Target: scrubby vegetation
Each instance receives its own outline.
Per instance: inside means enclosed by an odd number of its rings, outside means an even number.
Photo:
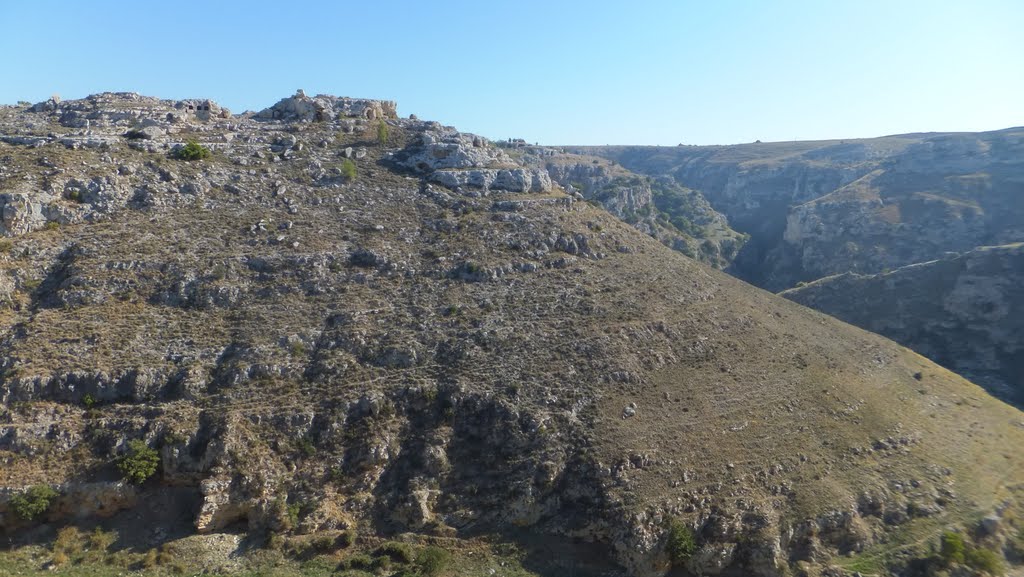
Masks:
[[[376,550],[377,555],[386,555],[396,562],[405,563],[410,563],[415,560],[416,555],[411,545],[404,543],[390,541],[383,544]]]
[[[692,528],[677,520],[671,522],[668,532],[668,537],[666,545],[666,549],[674,565],[680,566],[687,562],[696,550],[697,546],[695,533]]]
[[[357,174],[356,164],[350,159],[345,159],[341,166],[341,171],[342,175],[347,181],[351,181],[355,179]]]
[[[440,548],[431,546],[425,548],[419,552],[416,558],[416,562],[421,574],[427,577],[434,577],[441,574],[447,566],[450,560],[450,554],[446,551]]]
[[[10,505],[15,514],[23,520],[30,521],[40,516],[49,508],[51,503],[58,495],[56,491],[47,485],[36,485],[29,488],[26,492],[13,496],[10,501]]]
[[[965,559],[966,545],[962,536],[958,533],[948,531],[943,533],[940,539],[940,556],[943,562],[948,566],[954,564],[962,564]]]
[[[174,156],[180,160],[191,161],[202,160],[211,156],[211,151],[207,148],[194,140],[189,140],[185,145],[177,149],[177,151]]]
[[[980,548],[970,548],[965,555],[965,565],[993,576],[999,576],[1005,574],[1006,570],[1005,564],[1000,555],[990,549]]]
[[[159,465],[159,455],[157,451],[149,446],[142,440],[131,440],[129,444],[129,451],[119,460],[117,465],[125,480],[134,484],[142,484],[156,473]]]

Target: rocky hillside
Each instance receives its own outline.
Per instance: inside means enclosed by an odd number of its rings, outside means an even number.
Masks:
[[[118,531],[115,549],[165,553],[181,542],[242,533],[249,545],[224,549],[221,565],[189,555],[192,570],[226,569],[244,552],[318,536],[319,562],[366,569],[369,563],[343,549],[357,530],[356,547],[371,547],[377,538],[425,539],[455,550],[482,537],[523,547],[537,575],[834,575],[938,568],[929,551],[944,530],[959,530],[969,546],[1017,563],[1024,470],[1024,414],[901,346],[762,291],[688,258],[552,182],[549,173],[479,137],[418,119],[398,119],[395,103],[298,94],[256,114],[234,115],[208,101],[169,101],[129,94],[104,94],[77,101],[0,108],[1,287],[7,304],[0,312],[0,523],[6,550],[43,542],[55,552],[45,567],[61,566],[59,528],[70,524]],[[383,561],[372,566],[382,575],[401,572]]]
[[[717,268],[727,268],[746,241],[746,236],[731,229],[723,215],[714,210],[700,194],[677,184],[672,179],[664,177],[656,178],[641,176],[603,158],[568,153],[563,150],[542,149],[545,168],[555,182],[585,199],[598,204],[616,216],[674,249]]]
[[[1024,127],[985,133],[942,133],[902,135],[863,140],[773,143],[704,147],[592,147],[578,150],[611,159],[630,169],[657,178],[669,178],[700,193],[715,210],[726,216],[729,226],[751,237],[729,266],[730,273],[774,292],[826,277],[847,274],[877,274],[913,264],[942,259],[980,247],[1024,242]],[[914,321],[917,330],[891,330],[892,317],[868,317],[865,310],[840,317],[870,330],[887,327],[882,333],[950,368],[972,376],[1003,397],[1020,379],[1019,368],[991,358],[998,350],[1015,351],[1018,346],[1009,334],[989,333],[990,338],[971,346],[940,347],[936,344],[969,337],[939,328],[945,315]],[[830,281],[829,297],[801,300],[826,312],[843,310],[863,300],[863,294],[841,292],[859,288],[858,283]],[[931,289],[900,285],[905,292],[888,293],[895,300],[906,303]],[[964,321],[973,326],[983,325],[988,319],[983,315]],[[866,310],[882,311],[890,303],[877,303]],[[923,314],[930,310],[924,305],[913,310]]]
[[[913,343],[917,351],[985,386],[996,395],[1024,406],[1024,244],[980,248],[963,254],[901,268],[885,274],[865,275],[850,273],[825,278],[780,294],[786,297],[900,342]]]

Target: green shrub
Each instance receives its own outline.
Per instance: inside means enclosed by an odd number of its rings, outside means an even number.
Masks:
[[[381,146],[386,146],[388,140],[389,134],[389,129],[387,124],[383,120],[378,123],[377,128],[377,140]]]
[[[972,568],[986,573],[993,576],[999,576],[1005,574],[1006,568],[1002,559],[996,552],[983,548],[971,548],[964,554],[965,563]]]
[[[390,569],[392,561],[390,557],[386,555],[380,555],[373,558],[372,565],[372,569],[375,571],[380,571]]]
[[[350,159],[345,159],[341,166],[341,171],[342,175],[347,181],[351,181],[355,179],[357,171],[355,163]]]
[[[189,140],[187,143],[176,151],[176,158],[187,161],[201,160],[210,157],[211,153],[209,149],[201,145],[196,140]]]
[[[963,538],[960,534],[950,531],[945,531],[940,538],[940,556],[943,562],[948,566],[954,564],[963,564],[965,560],[966,545]]]
[[[343,548],[351,547],[355,543],[356,539],[356,532],[352,529],[343,531],[338,537],[337,540],[337,545]]]
[[[323,535],[314,538],[309,546],[318,553],[325,553],[333,551],[336,541],[329,536]]]
[[[38,485],[30,487],[26,492],[13,496],[10,501],[10,505],[15,514],[23,520],[30,521],[36,518],[46,512],[52,502],[58,495],[56,491],[47,485]]]
[[[158,452],[147,445],[145,441],[136,439],[129,442],[129,451],[118,461],[117,465],[125,480],[134,484],[142,484],[156,473],[160,460]]]
[[[420,570],[421,574],[427,577],[434,577],[441,574],[447,566],[450,559],[450,555],[447,550],[432,546],[428,546],[419,552],[416,558],[416,563]]]
[[[268,532],[266,540],[264,544],[264,548],[272,550],[280,550],[284,547],[285,543],[284,538],[279,534],[275,532]]]
[[[688,561],[696,550],[697,546],[695,533],[692,528],[677,520],[671,522],[668,532],[668,537],[666,549],[674,565],[681,565]]]
[[[299,518],[302,507],[300,503],[294,503],[286,506],[286,515],[290,528],[296,527],[299,523]]]
[[[343,561],[341,565],[345,569],[371,569],[374,564],[374,560],[368,555],[360,553],[352,555]]]
[[[416,559],[415,554],[411,545],[404,543],[389,541],[378,547],[376,551],[376,555],[386,555],[390,557],[395,561],[401,563],[411,563]]]

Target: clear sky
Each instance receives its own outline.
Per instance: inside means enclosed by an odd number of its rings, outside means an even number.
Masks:
[[[261,109],[296,91],[398,100],[400,115],[412,113],[494,138],[519,137],[548,144],[705,144],[798,139],[847,138],[919,131],[978,131],[1024,125],[1024,0],[639,0],[612,2],[466,0],[234,2],[210,0],[0,0],[0,102],[40,101],[55,93],[69,99],[103,91],[133,91],[166,98],[209,97],[236,111]]]

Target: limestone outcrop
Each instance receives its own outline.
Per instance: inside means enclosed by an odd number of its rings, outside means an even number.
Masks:
[[[301,89],[295,95],[283,99],[272,106],[257,113],[254,118],[262,120],[280,120],[290,122],[302,121],[311,122],[326,122],[346,118],[359,118],[369,120],[383,120],[397,118],[397,104],[392,101],[347,98],[328,95],[307,96]]]
[[[486,191],[501,190],[512,192],[546,192],[552,190],[552,182],[547,172],[541,168],[522,166],[501,149],[485,138],[469,133],[462,133],[451,127],[446,127],[437,123],[410,121],[421,127],[416,138],[394,156],[398,165],[420,174],[426,175],[427,179],[452,189],[464,187]]]

